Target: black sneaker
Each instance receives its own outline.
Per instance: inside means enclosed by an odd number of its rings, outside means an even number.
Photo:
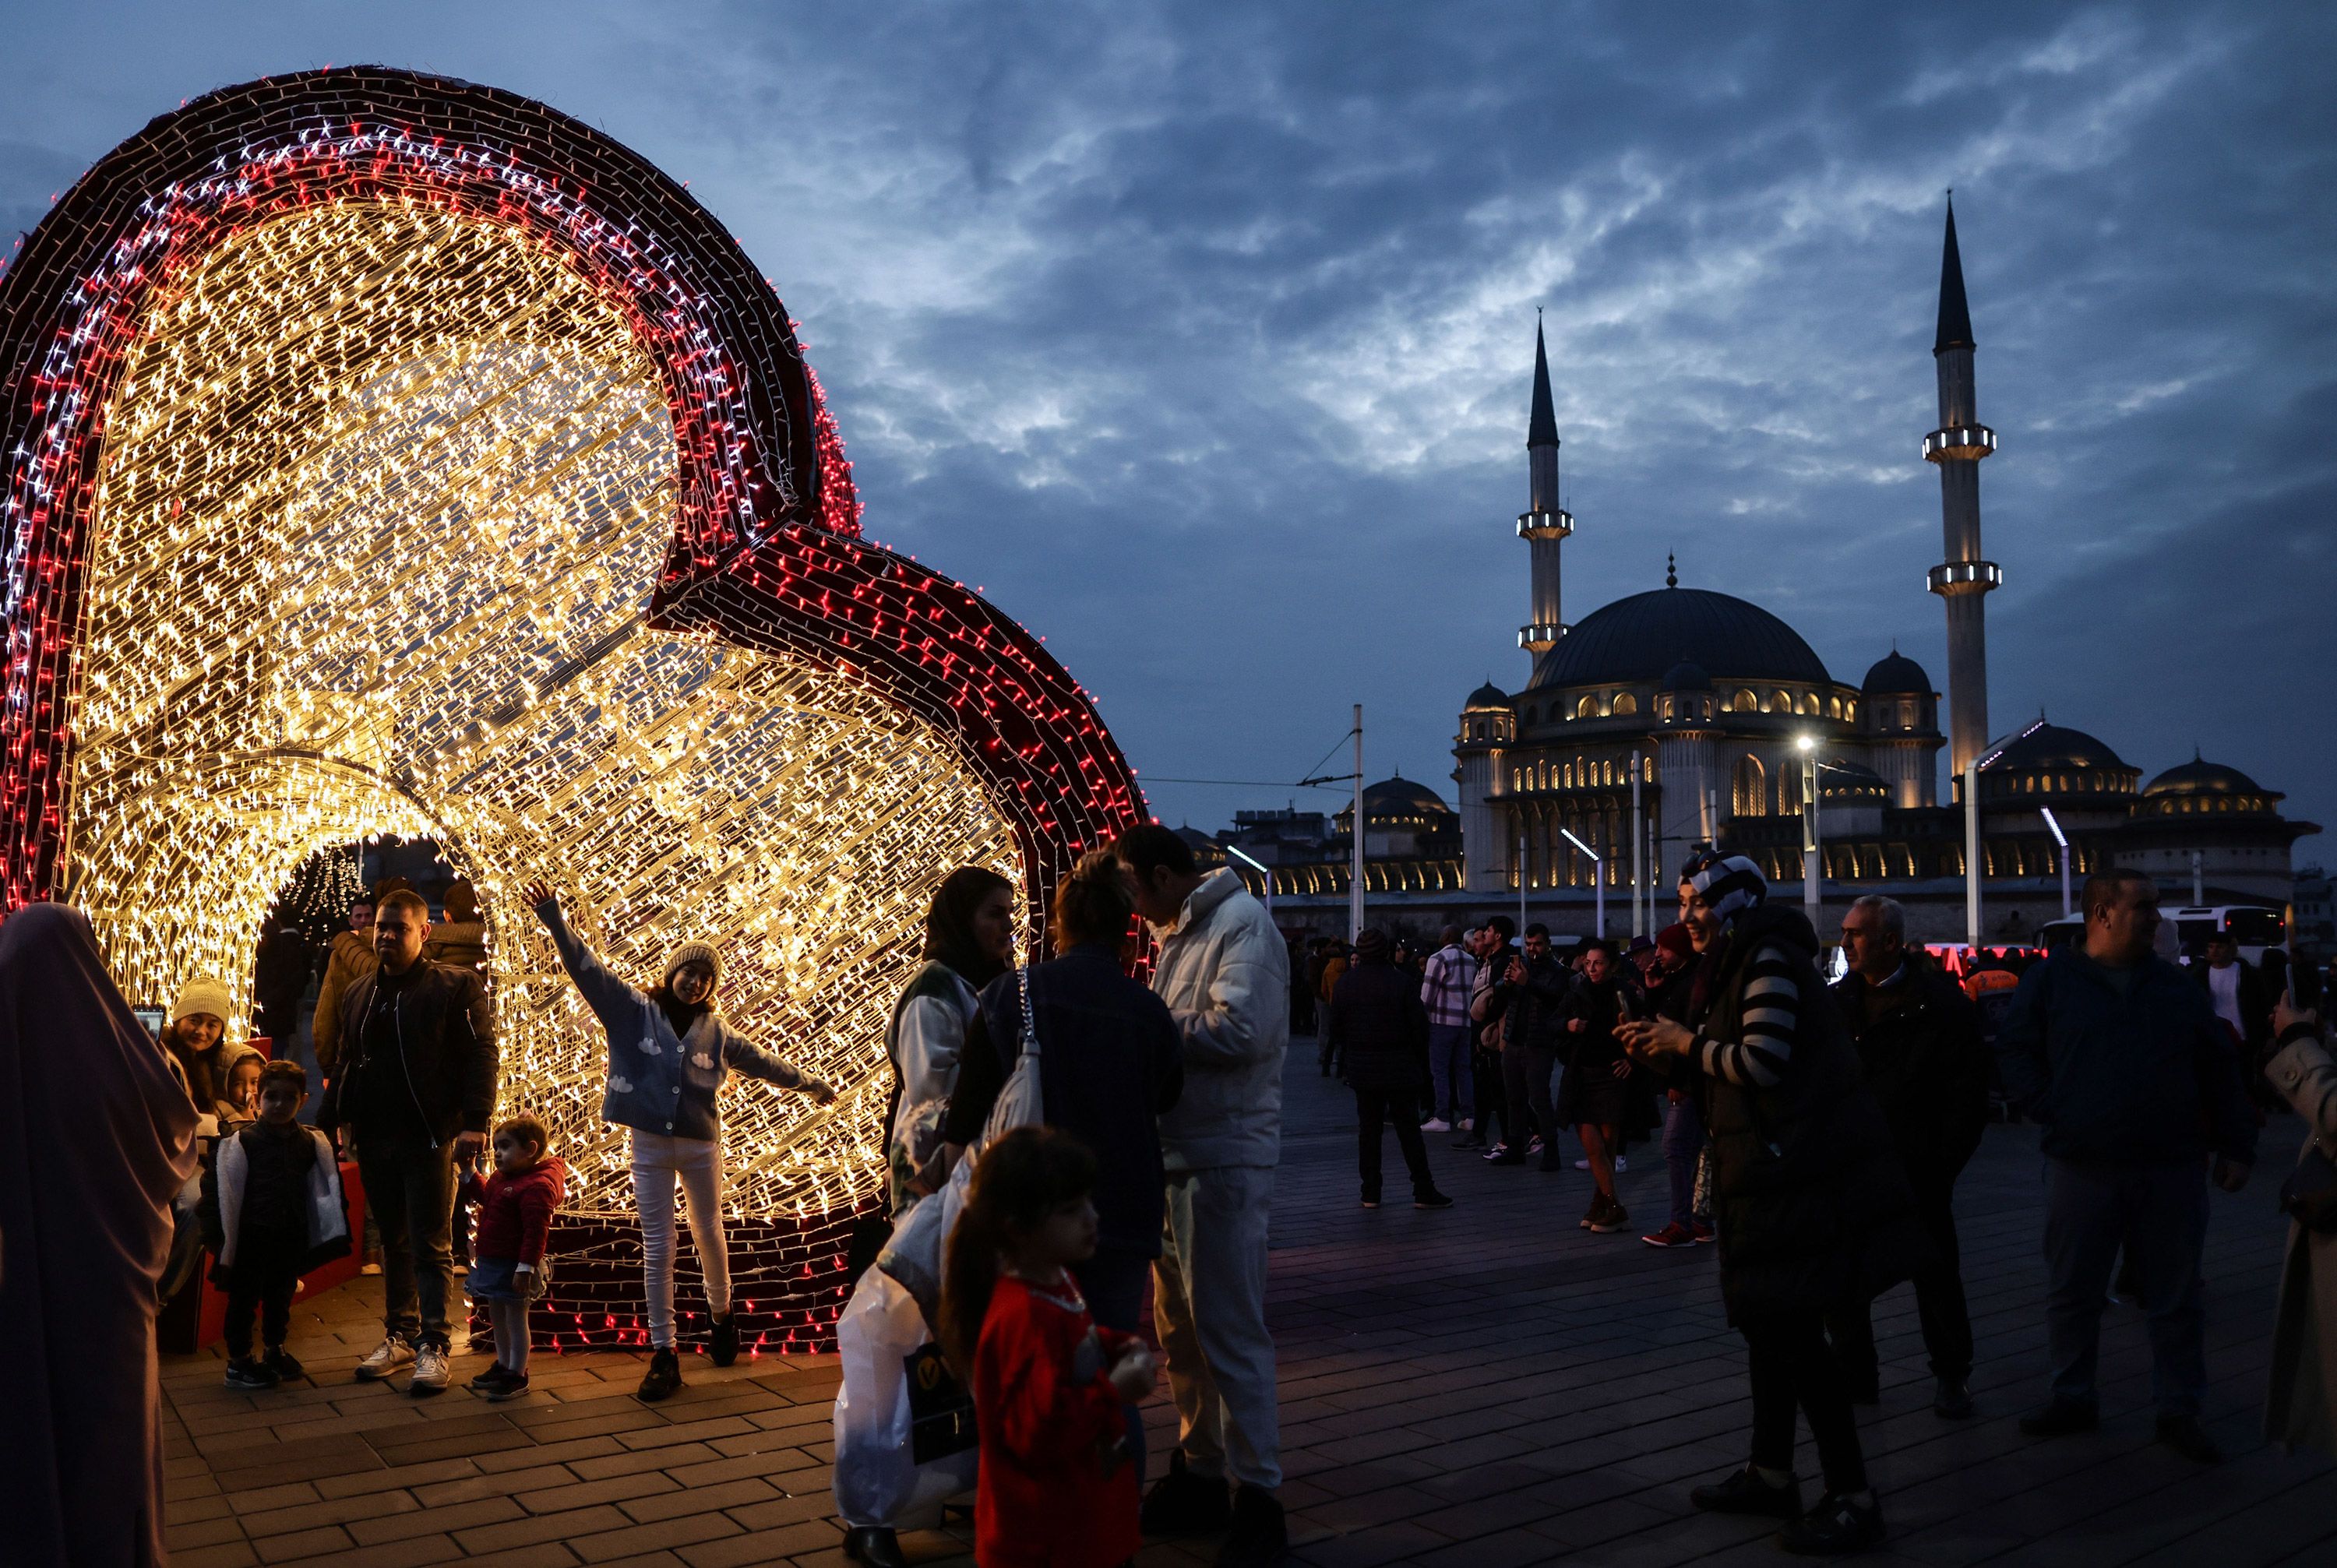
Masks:
[[[1222,1477],[1202,1476],[1188,1469],[1182,1451],[1171,1451],[1168,1474],[1152,1486],[1141,1504],[1139,1524],[1146,1535],[1179,1535],[1209,1534],[1227,1529],[1232,1519],[1232,1507],[1227,1486]]]
[[[1413,1205],[1416,1210],[1443,1210],[1452,1208],[1454,1200],[1449,1196],[1437,1190],[1432,1189],[1425,1192],[1415,1194]]]
[[[2021,1417],[2019,1426],[2023,1435],[2039,1437],[2049,1437],[2097,1430],[2098,1413],[2097,1406],[2056,1399],[2046,1406]]]
[[[1523,1165],[1527,1156],[1504,1145],[1496,1147],[1482,1157],[1484,1162],[1490,1165],[1505,1166]]]
[[[1969,1387],[1969,1377],[1940,1377],[1932,1406],[1935,1415],[1944,1419],[1958,1420],[1969,1418],[1975,1414],[1974,1402]]]
[[[2185,1458],[2202,1465],[2220,1465],[2224,1456],[2219,1447],[2205,1432],[2195,1415],[2160,1416],[2156,1423],[2156,1440]]]
[[[739,1332],[734,1313],[712,1319],[709,1339],[709,1357],[713,1365],[719,1367],[727,1367],[734,1364],[739,1353]]]
[[[1690,1491],[1690,1502],[1700,1510],[1724,1514],[1757,1515],[1793,1521],[1802,1515],[1798,1479],[1790,1479],[1782,1485],[1774,1486],[1764,1481],[1749,1464],[1735,1471],[1718,1484],[1698,1486]]]
[[[468,1380],[466,1387],[475,1393],[488,1394],[496,1387],[508,1381],[516,1375],[500,1362],[495,1362]]]
[[[683,1386],[675,1350],[669,1347],[655,1349],[647,1370],[637,1391],[638,1398],[651,1402],[663,1400]]]
[[[262,1363],[246,1356],[229,1359],[225,1368],[224,1386],[230,1388],[246,1390],[262,1390],[278,1387],[279,1377]]]
[[[1829,1493],[1808,1513],[1779,1532],[1776,1544],[1787,1552],[1806,1555],[1835,1555],[1870,1549],[1882,1544],[1886,1534],[1878,1504],[1863,1505]]]
[[[261,1364],[280,1381],[286,1382],[302,1379],[305,1376],[305,1369],[300,1362],[279,1346],[269,1348],[261,1358]]]
[[[523,1372],[512,1372],[482,1391],[483,1396],[490,1402],[504,1402],[527,1394],[530,1385],[529,1376]]]
[[[1231,1528],[1215,1560],[1218,1568],[1265,1568],[1284,1559],[1289,1543],[1283,1506],[1269,1492],[1245,1485],[1236,1490],[1231,1509]]]
[[[1628,1223],[1628,1210],[1618,1200],[1609,1198],[1604,1200],[1600,1213],[1590,1221],[1589,1229],[1597,1233],[1610,1233],[1625,1228]]]

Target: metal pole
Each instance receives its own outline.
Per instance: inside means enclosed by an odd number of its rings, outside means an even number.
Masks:
[[[2192,888],[2192,905],[2195,906],[2205,906],[2203,870],[2203,853],[2197,849],[2189,852]]]
[[[1964,796],[1966,828],[1967,937],[1971,957],[1976,960],[1980,946],[1981,924],[1981,850],[1979,805],[1978,766],[1976,758],[1964,770]]]
[[[1521,813],[1518,848],[1517,879],[1519,909],[1518,916],[1518,932],[1521,938],[1527,917],[1527,836]]]
[[[1363,706],[1359,702],[1354,706],[1354,784],[1350,909],[1351,942],[1359,938],[1364,926],[1364,848],[1365,822],[1364,792]]]
[[[1645,888],[1645,836],[1641,753],[1634,751],[1630,763],[1632,840],[1632,936],[1635,939],[1646,934],[1646,918],[1642,903]]]
[[[1591,861],[1593,876],[1596,936],[1604,937],[1604,894],[1603,858],[1569,829],[1560,828],[1560,833]]]
[[[1270,868],[1231,844],[1227,844],[1223,847],[1231,855],[1261,872],[1264,881],[1263,905],[1266,911],[1271,918],[1274,904],[1273,873]]]
[[[1803,764],[1804,810],[1803,815],[1804,902],[1805,915],[1814,932],[1820,932],[1820,941],[1824,941],[1821,925],[1821,856],[1818,817],[1817,763],[1814,751],[1806,749],[1806,740]]]
[[[2059,865],[2062,901],[2062,916],[2067,918],[2073,911],[2072,886],[2069,844],[2052,810],[2049,808],[2040,808],[2041,814],[2056,842]]]

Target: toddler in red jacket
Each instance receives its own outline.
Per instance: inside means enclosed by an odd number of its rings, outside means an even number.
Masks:
[[[529,1385],[529,1304],[543,1294],[546,1274],[543,1256],[549,1224],[564,1197],[564,1165],[548,1153],[548,1132],[537,1116],[523,1112],[502,1121],[493,1136],[494,1171],[482,1181],[475,1170],[464,1172],[464,1199],[479,1204],[472,1239],[472,1263],[466,1281],[466,1295],[487,1307],[497,1352],[496,1363],[470,1382],[471,1389],[492,1401],[510,1400],[525,1393]]]
[[[980,1439],[975,1556],[980,1568],[1102,1568],[1131,1559],[1139,1545],[1138,1477],[1128,1449],[1126,1404],[1141,1398],[1155,1384],[1154,1360],[1139,1339],[1096,1327],[1066,1266],[1093,1256],[1097,1236],[1094,1158],[1076,1139],[1054,1130],[1025,1126],[1002,1134],[982,1155],[948,1249],[941,1312],[943,1349],[953,1367],[971,1381]]]

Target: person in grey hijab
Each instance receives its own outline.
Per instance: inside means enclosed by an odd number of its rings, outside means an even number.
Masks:
[[[106,972],[87,918],[77,910],[44,902],[19,909],[0,925],[0,1342],[12,1348],[7,1416],[0,1421],[0,1517],[7,1521],[6,1559],[15,1568],[137,1568],[165,1562],[158,1367],[154,1329],[158,1281],[171,1239],[171,1200],[194,1170],[197,1114],[154,1038],[142,1027]]]

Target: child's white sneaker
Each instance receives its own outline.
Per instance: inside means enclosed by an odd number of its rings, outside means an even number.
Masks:
[[[415,1359],[415,1349],[400,1336],[393,1332],[357,1364],[354,1375],[360,1380],[376,1380],[386,1377]]]

